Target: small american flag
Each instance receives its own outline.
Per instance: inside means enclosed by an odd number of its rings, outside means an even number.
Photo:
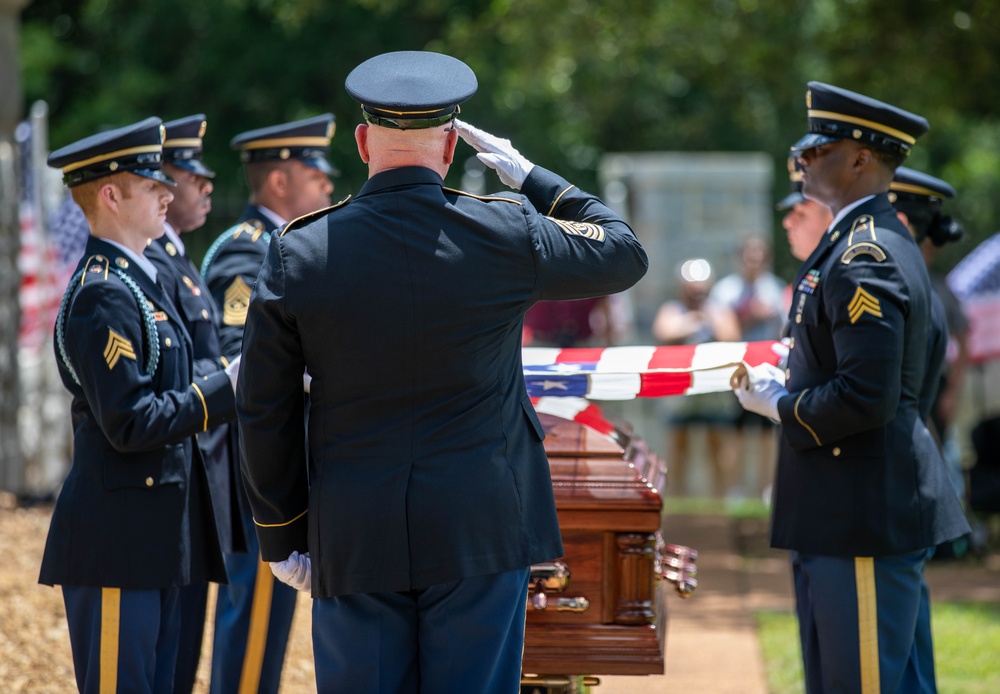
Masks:
[[[946,278],[947,284],[960,301],[970,324],[968,340],[970,361],[978,363],[1000,358],[1000,232],[981,243],[956,265]]]

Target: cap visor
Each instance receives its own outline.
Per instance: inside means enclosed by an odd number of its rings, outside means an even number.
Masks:
[[[299,160],[304,164],[320,171],[328,176],[333,175],[334,169],[326,159],[322,158],[308,158]]]
[[[159,169],[135,169],[128,172],[143,177],[155,180],[170,186],[177,186],[176,182]]]
[[[827,144],[842,139],[817,133],[808,133],[797,142],[789,148],[793,152],[798,152],[818,146],[823,144]]]
[[[792,192],[776,204],[776,209],[780,211],[787,210],[802,202],[806,199],[800,192]]]
[[[181,160],[167,162],[179,168],[194,174],[208,178],[214,178],[217,174],[205,166],[202,161],[195,159]]]

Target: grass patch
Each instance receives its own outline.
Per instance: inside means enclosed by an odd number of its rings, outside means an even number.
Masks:
[[[1000,686],[1000,604],[954,602],[950,603],[932,603],[932,622],[938,689],[943,694],[993,694]],[[797,622],[794,614],[787,612],[759,612],[755,614],[765,666],[770,694],[802,694],[804,690]]]
[[[767,519],[770,515],[769,506],[761,500],[751,498],[734,500],[706,497],[665,497],[662,511],[667,515],[723,515],[736,519],[748,518],[753,519]]]

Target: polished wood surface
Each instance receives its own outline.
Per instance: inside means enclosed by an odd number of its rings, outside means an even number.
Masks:
[[[546,433],[545,447],[548,454],[565,553],[561,560],[569,567],[570,579],[564,592],[546,592],[547,606],[544,610],[533,609],[529,600],[523,669],[525,673],[594,675],[655,674],[663,672],[663,650],[654,624],[657,620],[657,592],[654,577],[654,551],[662,504],[660,493],[666,473],[663,464],[627,424],[609,417],[597,423],[598,429],[551,415],[539,414]],[[558,611],[558,598],[579,598],[589,601],[586,611]]]

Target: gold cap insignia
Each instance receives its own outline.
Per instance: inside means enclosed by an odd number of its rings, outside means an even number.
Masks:
[[[109,328],[109,335],[107,344],[104,351],[104,357],[110,371],[118,362],[120,358],[128,358],[136,361],[136,354],[133,348],[131,341],[121,335],[113,330]]]
[[[811,109],[812,107],[812,99],[811,90],[807,89],[806,98],[806,105],[807,109]]]
[[[237,276],[225,291],[224,298],[224,307],[223,324],[228,325],[245,325],[251,293],[251,289],[241,276]]]
[[[109,165],[109,170],[113,172],[117,170],[119,166],[117,162],[116,161],[112,161]]]
[[[207,121],[202,121],[202,122],[199,129],[198,136],[199,138],[203,138],[207,129]]]

